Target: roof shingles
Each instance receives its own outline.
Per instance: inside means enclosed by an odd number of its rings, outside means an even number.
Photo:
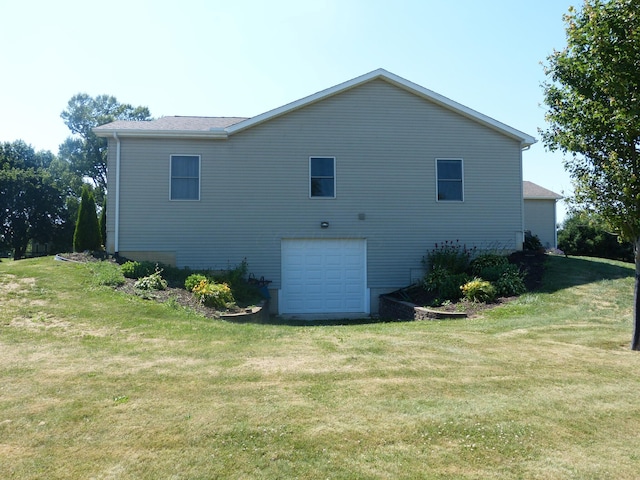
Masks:
[[[551,199],[558,200],[563,198],[562,196],[556,193],[529,181],[523,181],[523,197],[526,199]]]
[[[166,116],[154,120],[146,121],[131,121],[121,120],[97,127],[93,130],[100,131],[155,131],[178,132],[206,132],[225,128],[248,119],[243,117],[205,117],[183,116]]]

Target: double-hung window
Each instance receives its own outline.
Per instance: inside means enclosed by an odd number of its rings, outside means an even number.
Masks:
[[[171,155],[170,164],[170,200],[194,200],[196,201],[200,199],[200,155]]]
[[[336,161],[335,157],[310,157],[309,161],[310,169],[310,198],[336,198]]]
[[[463,201],[464,184],[463,179],[463,164],[462,159],[436,159],[437,191],[437,201]]]

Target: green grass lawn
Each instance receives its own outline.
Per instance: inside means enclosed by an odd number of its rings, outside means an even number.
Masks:
[[[378,323],[343,326],[301,326],[241,324],[205,319],[171,301],[161,304],[113,291],[87,265],[57,262],[50,258],[0,262],[0,479],[82,478],[105,479],[416,479],[556,478],[594,479],[636,479],[640,470],[640,354],[629,350],[632,328],[633,266],[607,260],[549,257],[544,289],[470,320]]]

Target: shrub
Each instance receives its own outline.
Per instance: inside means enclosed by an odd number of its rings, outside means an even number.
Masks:
[[[629,262],[634,262],[633,244],[629,242],[622,242],[618,236],[610,230],[602,219],[595,215],[588,212],[575,212],[564,222],[563,227],[558,233],[558,247],[568,255],[580,255],[614,259]]]
[[[462,245],[456,239],[456,242],[445,241],[445,243],[435,244],[435,248],[427,253],[426,258],[423,258],[423,264],[431,271],[438,269],[443,269],[452,274],[460,274],[466,272],[469,266],[469,263],[475,249],[467,249],[466,245]]]
[[[508,258],[506,256],[495,254],[483,254],[475,258],[471,263],[471,271],[477,276],[484,278],[486,278],[479,274],[482,270],[494,268],[498,267],[503,268],[509,264]]]
[[[156,270],[157,264],[150,262],[126,261],[121,267],[122,273],[126,278],[137,279],[148,276],[152,275]]]
[[[163,278],[167,280],[169,286],[177,288],[182,288],[185,284],[186,278],[193,273],[189,268],[180,268],[160,263],[159,262],[158,267],[163,269]]]
[[[167,281],[162,278],[161,274],[163,270],[157,270],[150,275],[141,278],[135,282],[134,287],[138,289],[145,290],[165,290],[167,287]]]
[[[257,303],[264,298],[260,290],[257,285],[252,285],[247,281],[248,265],[247,260],[243,259],[241,263],[234,268],[223,272],[219,272],[212,276],[213,280],[217,283],[225,283],[231,288],[235,301],[245,304]]]
[[[426,275],[422,286],[428,291],[432,292],[438,299],[445,300],[456,300],[462,297],[461,289],[459,288],[469,280],[467,273],[459,273],[453,274],[441,267],[435,269],[430,273]]]
[[[497,281],[502,275],[506,271],[511,267],[507,258],[507,257],[495,254],[484,254],[471,261],[471,271],[474,276],[493,282]]]
[[[484,302],[486,303],[494,301],[496,297],[496,289],[490,282],[477,277],[472,280],[464,284],[460,288],[465,298],[475,302]]]
[[[205,279],[200,281],[193,289],[193,293],[203,305],[214,308],[226,308],[235,302],[231,289],[226,283],[216,283]]]
[[[194,288],[203,281],[204,281],[208,280],[206,276],[202,274],[190,274],[186,279],[184,283],[185,289],[190,292],[193,292]]]
[[[98,262],[91,262],[87,263],[88,267],[94,275],[95,284],[115,287],[125,283],[124,277],[118,265],[114,263],[103,261]]]
[[[538,236],[533,234],[529,231],[525,231],[525,238],[523,246],[524,250],[533,251],[537,251],[544,248]]]
[[[75,252],[82,252],[87,250],[94,251],[100,250],[102,246],[100,231],[93,192],[91,190],[89,185],[85,184],[82,189],[81,199],[73,240],[73,247]]]
[[[520,295],[526,292],[526,287],[524,281],[525,274],[515,265],[509,264],[502,274],[500,276],[494,283],[496,290],[497,296],[511,296]]]

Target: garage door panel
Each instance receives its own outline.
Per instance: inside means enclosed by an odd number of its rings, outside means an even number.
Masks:
[[[366,296],[366,249],[364,240],[282,240],[282,280],[280,306],[280,313],[335,313],[366,312],[365,304]]]

